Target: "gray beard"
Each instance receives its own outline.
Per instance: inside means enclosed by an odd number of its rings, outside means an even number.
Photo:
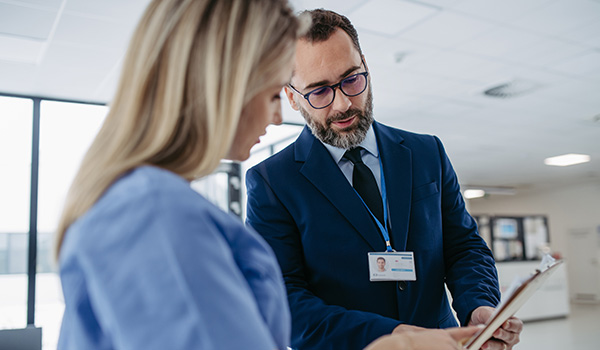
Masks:
[[[315,121],[306,110],[301,107],[299,109],[306,122],[315,137],[324,143],[343,149],[350,149],[359,146],[365,138],[368,130],[374,120],[373,115],[373,107],[371,86],[369,86],[366,103],[365,107],[363,111],[355,108],[352,108],[343,113],[332,116],[326,119],[326,126]],[[340,133],[331,128],[331,123],[335,121],[343,120],[351,117],[355,115],[358,119],[358,123],[342,130],[344,133]]]

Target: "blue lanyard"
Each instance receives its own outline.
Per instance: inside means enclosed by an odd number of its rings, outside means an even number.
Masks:
[[[389,234],[386,225],[383,225],[371,211],[367,205],[357,191],[353,188],[355,192],[376,223],[380,230],[382,234],[386,244],[386,251],[393,252],[394,250],[392,249]],[[381,155],[379,155],[378,160],[379,160],[380,170],[381,185],[384,216],[384,223],[388,223],[387,195],[385,181],[382,163],[381,159]]]

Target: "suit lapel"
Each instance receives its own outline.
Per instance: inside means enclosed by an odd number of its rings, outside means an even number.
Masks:
[[[345,218],[367,242],[374,251],[382,251],[385,246],[383,239],[372,219],[360,200],[325,147],[315,138],[306,126],[295,145],[295,153],[296,161],[305,162],[300,171],[338,210]]]
[[[403,138],[379,123],[375,122],[373,125],[383,166],[387,192],[387,199],[389,206],[389,215],[391,219],[391,235],[393,248],[400,251],[406,250],[406,245],[408,233],[411,206],[412,180],[412,167],[411,150],[400,144],[403,142]]]

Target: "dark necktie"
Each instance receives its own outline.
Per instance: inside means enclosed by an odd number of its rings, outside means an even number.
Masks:
[[[343,157],[351,161],[354,165],[353,174],[352,176],[353,186],[374,215],[375,215],[380,222],[385,225],[383,218],[383,209],[381,195],[374,176],[370,169],[363,163],[360,153],[361,147],[357,147],[346,151]]]

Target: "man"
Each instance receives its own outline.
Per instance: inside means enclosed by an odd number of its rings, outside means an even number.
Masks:
[[[418,327],[443,328],[457,326],[444,289],[445,282],[453,295],[453,306],[462,325],[484,323],[497,305],[500,296],[493,256],[478,234],[475,222],[466,211],[455,173],[439,139],[428,135],[419,135],[388,127],[373,121],[372,110],[372,94],[366,61],[361,51],[356,31],[347,18],[326,10],[310,11],[313,21],[310,32],[298,42],[293,77],[285,92],[293,108],[300,111],[308,125],[292,145],[247,172],[248,200],[247,223],[264,237],[276,253],[284,275],[293,322],[292,347],[299,349],[361,349],[377,337],[392,332],[415,331]],[[385,256],[401,255],[397,264],[403,264],[404,274],[392,281],[370,280],[369,254]],[[512,318],[483,348],[512,349],[522,328],[521,320]],[[370,190],[362,188],[369,182]]]
[[[377,261],[378,272],[385,272],[386,270],[385,266],[386,264],[385,258],[381,257],[379,257],[378,256]]]

